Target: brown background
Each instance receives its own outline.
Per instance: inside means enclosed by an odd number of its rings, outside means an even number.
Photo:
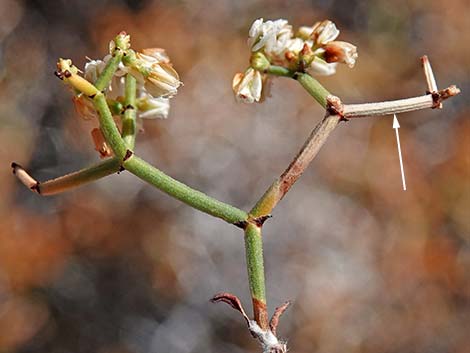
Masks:
[[[446,103],[444,109],[400,114],[400,132],[408,190],[403,193],[391,116],[343,123],[331,137],[316,160],[275,211],[264,232],[269,310],[287,299],[295,300],[279,326],[280,337],[288,337],[291,352],[397,352],[468,352],[470,321],[470,130],[468,92],[470,88],[470,26],[467,1],[227,1],[28,1],[0,0],[0,195],[0,352],[98,352],[103,353],[186,352],[246,352],[259,350],[246,330],[242,318],[227,307],[208,304],[209,297],[220,290],[234,292],[250,307],[242,235],[238,229],[187,207],[125,173],[57,196],[42,198],[28,191],[12,176],[8,165],[13,160],[26,166],[41,181],[91,164],[98,159],[88,134],[94,124],[75,117],[68,90],[52,75],[57,57],[70,57],[81,67],[86,57],[104,57],[109,40],[121,29],[131,33],[134,48],[166,47],[185,84],[173,101],[169,120],[144,121],[145,132],[139,136],[136,152],[171,175],[222,200],[247,210],[286,166],[322,115],[322,110],[294,81],[276,79],[270,100],[258,105],[236,105],[230,87],[233,74],[246,68],[249,54],[245,39],[252,21],[259,17],[288,19],[295,27],[329,18],[341,28],[341,39],[358,45],[359,59],[353,70],[341,66],[336,75],[320,81],[346,102],[378,101],[422,94],[426,88],[418,57],[429,54],[440,88],[455,82],[464,92]]]

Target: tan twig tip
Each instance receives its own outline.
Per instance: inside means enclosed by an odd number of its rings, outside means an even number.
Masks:
[[[14,162],[11,165],[13,172],[22,183],[30,189],[35,192],[40,193],[39,184],[39,182],[37,181],[27,173],[23,167],[18,164]]]
[[[427,84],[427,93],[434,94],[438,92],[438,89],[434,74],[429,60],[427,56],[425,55],[421,57],[421,60],[426,80]],[[435,109],[436,108],[441,109],[442,107],[442,103],[440,102],[436,102],[436,104],[431,108]]]

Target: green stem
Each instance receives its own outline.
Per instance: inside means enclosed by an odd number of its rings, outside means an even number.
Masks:
[[[260,327],[264,329],[268,329],[268,319],[265,288],[264,266],[263,261],[263,245],[261,231],[260,227],[252,223],[248,223],[245,232],[245,246],[249,285],[252,298],[254,318]]]
[[[288,69],[284,67],[272,65],[268,68],[267,73],[272,75],[284,77],[288,77],[296,79],[304,88],[322,107],[326,108],[327,104],[326,98],[331,94],[314,78],[308,73],[296,72]]]
[[[120,50],[116,50],[113,55],[113,56],[107,63],[107,64],[97,80],[94,84],[96,88],[100,91],[102,91],[109,86],[109,84],[121,61],[124,53]]]
[[[62,192],[74,187],[75,187],[100,179],[106,176],[110,175],[119,171],[120,165],[119,161],[115,158],[110,158],[102,162],[87,168],[44,182],[40,183],[40,189],[41,195],[50,195]]]
[[[259,200],[250,212],[250,219],[259,217],[269,215],[280,200],[302,173],[316,154],[325,140],[320,137],[327,136],[337,124],[337,118],[333,118],[331,124],[329,123],[331,119],[325,118],[314,130],[305,144],[281,177],[275,181]],[[268,316],[266,306],[265,283],[263,259],[263,245],[261,231],[261,227],[250,221],[245,230],[245,245],[249,282],[253,305],[254,316],[257,323],[264,329],[268,329]],[[268,69],[268,73],[279,76],[296,78],[299,82],[315,100],[325,107],[327,103],[327,98],[330,94],[319,82],[306,73],[296,73],[282,67],[272,66]],[[328,129],[327,133],[323,133],[323,126],[332,127]]]
[[[297,80],[308,93],[324,108],[328,107],[327,106],[327,97],[331,94],[315,79],[307,73],[299,73],[295,76]]]
[[[247,213],[235,207],[217,200],[174,179],[159,170],[137,156],[134,155],[123,163],[124,168],[138,177],[171,196],[203,212],[222,219],[231,224],[236,224],[245,221],[248,217]]]
[[[136,109],[137,111],[136,102],[136,80],[131,74],[127,74],[126,78],[125,89],[125,110],[123,115],[122,124],[122,137],[127,146],[132,150],[135,144],[136,126]]]
[[[100,128],[106,141],[110,146],[113,151],[115,156],[120,160],[123,160],[125,155],[127,151],[127,147],[123,140],[115,123],[106,101],[104,94],[100,92],[93,97],[93,102],[96,110],[98,111],[99,115]]]
[[[106,101],[104,94],[100,92],[93,99],[94,105],[99,114],[100,127],[106,141],[112,149],[117,159],[121,161],[123,167],[140,178],[144,180],[177,199],[197,209],[214,216],[222,219],[230,223],[238,225],[247,220],[248,216],[247,213],[235,207],[219,201],[176,180],[168,176],[156,168],[134,155],[132,151],[128,149],[126,144],[120,134]],[[129,92],[132,88],[130,82],[129,84]],[[109,65],[117,67],[114,63]]]
[[[287,68],[281,66],[271,65],[266,71],[266,73],[277,76],[287,77],[291,77],[292,78],[296,72],[294,71],[292,71]]]
[[[120,161],[115,158],[109,158],[97,164],[69,174],[49,180],[43,182],[39,182],[32,177],[20,166],[15,163],[12,164],[15,173],[18,177],[27,187],[43,196],[54,195],[99,179],[119,171],[120,167]]]

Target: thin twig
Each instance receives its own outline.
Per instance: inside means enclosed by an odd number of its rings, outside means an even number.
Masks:
[[[314,129],[303,146],[289,166],[279,178],[273,182],[269,188],[258,201],[250,212],[251,217],[259,217],[271,214],[274,208],[301,175],[315,157],[331,133],[342,119],[376,116],[382,116],[435,107],[439,105],[444,100],[460,93],[460,89],[453,85],[441,91],[436,90],[428,95],[391,101],[360,104],[342,104],[338,98],[331,95],[323,88],[319,82],[307,74],[303,73],[294,73],[288,70],[280,70],[275,67],[267,72],[271,74],[288,77],[296,79],[322,106],[326,106],[327,112],[325,117]],[[424,61],[426,66],[425,70],[428,83],[428,87],[434,88],[435,82],[427,57]]]
[[[460,93],[460,89],[453,85],[446,88],[446,89],[422,96],[390,101],[372,103],[358,104],[343,104],[343,116],[346,118],[356,118],[374,116],[383,116],[436,107],[434,106],[441,105],[443,100],[447,99]]]
[[[270,214],[277,204],[284,196],[303,173],[308,166],[318,153],[320,149],[341,120],[340,114],[334,114],[332,110],[327,109],[325,117],[312,131],[303,146],[288,167],[282,174],[279,179],[275,181],[249,213],[253,216],[258,217]],[[330,96],[326,98],[330,105],[338,102],[336,97]]]
[[[57,178],[41,182],[38,181],[28,174],[25,169],[16,163],[12,163],[13,172],[24,185],[33,191],[43,196],[54,195],[99,179],[112,174],[118,172],[120,167],[120,161],[115,158],[110,158],[92,166]]]

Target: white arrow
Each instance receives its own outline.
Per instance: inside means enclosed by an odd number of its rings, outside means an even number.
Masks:
[[[403,190],[407,191],[406,190],[406,185],[404,171],[403,165],[402,158],[400,143],[399,134],[398,130],[400,127],[400,125],[397,119],[396,114],[394,114],[393,125],[394,130],[395,128],[399,156],[401,172],[403,186]]]

